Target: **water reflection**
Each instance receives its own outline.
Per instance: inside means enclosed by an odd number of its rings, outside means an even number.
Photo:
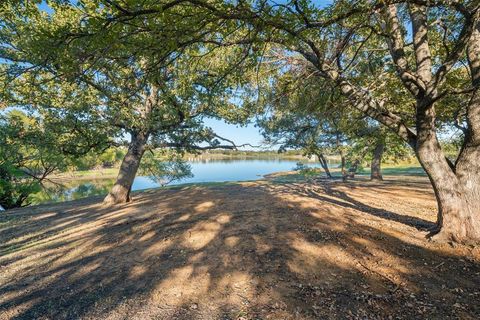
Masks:
[[[75,180],[67,183],[53,184],[47,184],[45,189],[33,196],[32,204],[37,204],[53,202],[60,202],[79,199],[91,196],[100,195],[106,195],[115,182],[115,179],[95,179],[93,180]]]

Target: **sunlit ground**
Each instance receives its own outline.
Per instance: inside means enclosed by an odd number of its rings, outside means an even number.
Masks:
[[[0,222],[0,319],[7,319],[151,319],[330,319],[447,318],[478,319],[480,315],[480,249],[436,244],[425,240],[426,231],[435,219],[436,206],[428,181],[422,177],[390,177],[382,184],[364,180],[348,183],[262,181],[218,186],[193,187],[137,193],[133,203],[113,208],[102,208],[100,197],[60,204],[39,206],[2,214]]]

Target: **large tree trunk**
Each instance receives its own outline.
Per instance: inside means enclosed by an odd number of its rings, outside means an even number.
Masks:
[[[130,201],[130,196],[131,188],[142,158],[148,138],[148,134],[142,133],[132,133],[131,141],[127,152],[121,164],[116,182],[109,193],[104,200],[104,204],[109,205],[123,203]]]
[[[480,144],[476,143],[471,144],[473,138],[467,134],[464,147],[454,168],[444,156],[434,130],[434,106],[426,108],[419,106],[417,125],[418,137],[416,153],[431,182],[436,196],[438,206],[437,225],[430,235],[434,240],[467,243],[480,242],[480,165],[478,164]]]
[[[467,126],[463,148],[454,166],[449,162],[442,151],[436,135],[434,102],[439,98],[438,89],[445,79],[444,75],[455,63],[436,71],[435,78],[432,77],[432,61],[428,39],[428,22],[426,8],[413,5],[409,6],[411,15],[416,68],[411,70],[405,51],[404,37],[395,4],[386,6],[385,15],[385,32],[391,36],[386,38],[397,73],[404,86],[417,99],[416,131],[411,129],[401,116],[386,109],[381,101],[374,99],[373,95],[342,77],[340,71],[326,60],[321,62],[314,53],[304,57],[318,67],[324,77],[334,82],[344,95],[356,109],[373,118],[392,130],[409,144],[415,151],[418,159],[428,175],[434,190],[438,206],[437,226],[431,234],[435,239],[466,243],[480,243],[480,91],[480,24],[477,11],[472,18],[475,24],[467,49],[468,60],[471,71],[472,83],[475,91],[467,109]],[[457,48],[462,48],[461,43]]]
[[[437,196],[439,200],[440,221],[438,237],[459,242],[472,242],[480,243],[480,23],[478,21],[467,49],[468,57],[472,78],[472,85],[476,88],[472,95],[467,107],[467,127],[462,148],[455,165],[455,178],[449,177],[448,181],[445,182],[449,184],[449,190],[441,190]]]
[[[435,193],[438,207],[437,224],[430,234],[433,239],[441,241],[449,241],[463,243],[480,243],[480,171],[473,171],[476,169],[461,170],[457,170],[457,175],[449,168],[444,165],[446,161],[437,157],[439,153],[430,149],[429,153],[425,151],[419,157],[423,166],[429,177]],[[468,164],[470,168],[478,167],[478,158],[474,159],[465,157],[462,167]]]
[[[465,243],[480,243],[480,112],[480,22],[477,22],[467,48],[468,60],[471,71],[472,84],[475,89],[467,106],[466,111],[467,127],[465,131],[464,143],[454,166],[447,161],[442,153],[434,131],[435,114],[433,108],[423,108],[421,102],[417,116],[417,129],[418,133],[417,154],[431,181],[437,198],[438,208],[438,219],[434,237],[435,239]]]
[[[428,235],[439,242],[446,241],[465,243],[480,243],[480,160],[480,113],[479,88],[470,102],[467,118],[470,133],[466,136],[462,153],[457,161],[455,168],[447,161],[436,136],[435,123],[435,111],[433,107],[421,106],[425,103],[420,100],[417,104],[417,135],[400,121],[397,123],[396,116],[378,112],[373,105],[374,99],[367,99],[363,97],[347,82],[340,82],[340,86],[345,96],[351,99],[353,105],[359,109],[393,130],[413,147],[422,166],[425,170],[429,178],[435,193],[438,207],[437,223],[435,229]],[[478,79],[475,87],[480,87]],[[334,74],[331,79],[336,79]]]
[[[317,156],[322,167],[327,177],[327,178],[331,179],[332,177],[328,167],[328,163],[327,161],[322,153],[318,153]]]
[[[373,155],[371,165],[371,180],[383,180],[382,174],[381,171],[381,166],[382,158],[384,151],[384,146],[383,142],[378,142],[373,152]]]

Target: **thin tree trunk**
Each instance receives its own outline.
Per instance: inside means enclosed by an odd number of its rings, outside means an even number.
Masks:
[[[358,170],[358,168],[365,156],[368,150],[368,147],[365,147],[357,158],[353,161],[351,166],[346,174],[346,177],[349,178],[354,179],[356,174]]]
[[[347,173],[345,168],[346,166],[346,160],[344,155],[342,151],[341,154],[341,168],[342,180],[345,182],[347,179]]]
[[[381,171],[381,164],[382,158],[384,151],[384,146],[383,142],[378,142],[373,152],[373,155],[371,165],[371,180],[383,180],[382,174]]]
[[[317,156],[322,167],[327,177],[327,178],[331,179],[332,177],[328,167],[328,163],[327,161],[322,153],[318,153]]]
[[[130,201],[130,194],[133,182],[140,164],[143,155],[145,151],[145,147],[148,139],[148,134],[142,133],[133,133],[128,150],[121,164],[116,182],[109,193],[104,200],[104,204],[109,205],[128,202]]]

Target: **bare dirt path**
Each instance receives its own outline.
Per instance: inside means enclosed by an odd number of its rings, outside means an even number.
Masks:
[[[390,177],[383,183],[360,181],[345,183],[283,183],[263,181],[214,186],[150,191],[136,194],[134,202],[113,208],[102,208],[99,198],[28,208],[0,215],[0,319],[325,319],[479,319],[480,312],[480,248],[434,244],[425,239],[426,230],[435,219],[436,207],[428,181],[423,178]]]

